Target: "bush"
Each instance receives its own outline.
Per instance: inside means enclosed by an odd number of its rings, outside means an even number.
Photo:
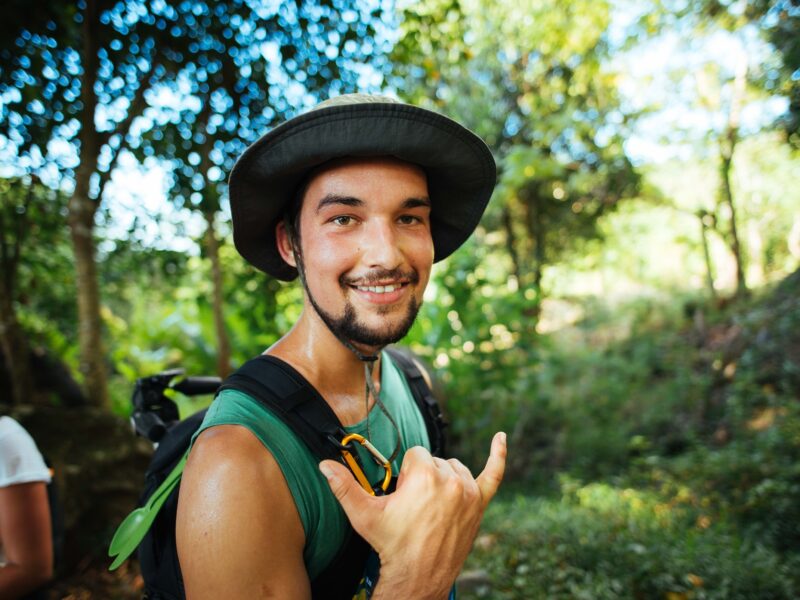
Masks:
[[[463,590],[460,598],[525,599],[615,599],[666,598],[671,600],[690,599],[791,599],[798,595],[798,555],[786,557],[763,545],[742,539],[734,526],[725,521],[709,521],[702,512],[684,503],[649,492],[597,483],[582,485],[565,479],[560,497],[547,499],[518,494],[498,498],[488,511],[481,534],[466,569],[485,569],[488,573],[488,583],[471,590]]]

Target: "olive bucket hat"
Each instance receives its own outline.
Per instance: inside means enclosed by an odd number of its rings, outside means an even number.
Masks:
[[[235,245],[240,254],[255,267],[281,280],[290,281],[298,275],[296,269],[284,262],[277,249],[275,229],[308,173],[319,165],[336,158],[390,156],[422,167],[427,176],[431,205],[431,227],[436,261],[442,260],[456,250],[474,231],[491,196],[496,180],[496,166],[488,147],[479,137],[458,123],[438,113],[403,103],[386,97],[360,94],[349,94],[328,99],[309,111],[274,128],[246,149],[235,165],[230,176],[229,191]]]

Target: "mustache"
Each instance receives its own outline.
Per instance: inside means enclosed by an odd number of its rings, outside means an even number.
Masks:
[[[349,277],[345,275],[340,276],[339,280],[341,287],[359,285],[363,286],[376,285],[380,282],[388,280],[402,280],[415,284],[419,282],[419,273],[415,270],[405,271],[398,268],[394,269],[376,269],[368,272],[357,277]]]

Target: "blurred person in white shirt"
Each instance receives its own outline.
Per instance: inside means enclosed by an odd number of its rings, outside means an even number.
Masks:
[[[37,592],[53,577],[53,550],[50,509],[48,499],[47,486],[52,476],[34,441],[25,429],[12,418],[4,416],[0,418],[0,599],[38,598]]]

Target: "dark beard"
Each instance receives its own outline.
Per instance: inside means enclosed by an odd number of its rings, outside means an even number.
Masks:
[[[304,290],[312,306],[329,329],[338,339],[361,345],[381,348],[396,342],[405,337],[415,321],[420,307],[413,294],[405,316],[402,322],[392,330],[375,331],[368,328],[365,324],[358,321],[352,304],[346,299],[343,315],[337,317],[330,314],[320,307],[311,293],[305,278],[305,270],[301,253],[295,255],[298,265]],[[379,272],[372,272],[366,282],[362,277],[361,284],[369,283],[368,279],[379,281],[384,278],[393,279],[408,278],[410,286],[419,282],[419,274],[415,271],[405,274],[401,273],[397,270],[387,270]],[[339,279],[339,283],[342,289],[346,294],[352,284],[343,274]],[[378,307],[378,314],[385,314],[390,311],[391,307]]]
[[[345,305],[344,313],[338,317],[324,311],[316,302],[310,292],[306,290],[310,302],[322,320],[337,338],[347,340],[352,343],[372,347],[383,347],[396,342],[405,337],[413,324],[417,315],[419,308],[416,298],[412,296],[405,316],[402,322],[391,330],[387,329],[378,331],[371,329],[357,319],[353,305],[348,300]]]

